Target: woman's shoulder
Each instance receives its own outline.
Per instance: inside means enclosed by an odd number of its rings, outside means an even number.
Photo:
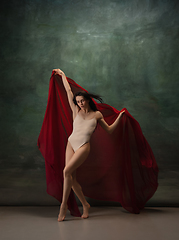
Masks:
[[[103,118],[103,116],[101,112],[100,111],[96,111],[96,119],[99,120]]]

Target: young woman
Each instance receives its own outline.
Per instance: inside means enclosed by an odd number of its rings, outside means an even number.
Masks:
[[[102,113],[98,111],[92,99],[95,98],[101,101],[101,98],[97,95],[89,94],[85,92],[78,92],[77,94],[73,95],[69,84],[63,71],[59,69],[54,69],[55,74],[57,74],[61,76],[65,89],[67,93],[69,104],[73,113],[73,133],[69,136],[66,148],[66,152],[65,167],[63,172],[64,176],[63,195],[62,201],[58,218],[59,222],[65,220],[66,212],[68,207],[67,202],[71,189],[71,187],[81,202],[83,207],[83,211],[82,218],[88,218],[90,205],[86,200],[82,191],[82,189],[76,179],[76,169],[84,162],[88,155],[90,151],[90,143],[89,143],[91,135],[94,131],[98,122],[103,129],[110,133],[114,131],[118,124],[125,110],[120,113],[112,125],[109,126],[104,119]]]

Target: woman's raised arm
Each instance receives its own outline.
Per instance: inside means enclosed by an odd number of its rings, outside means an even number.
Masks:
[[[107,124],[103,117],[102,113],[98,111],[97,115],[97,119],[101,127],[109,133],[111,134],[116,128],[121,118],[125,111],[125,110],[121,112],[120,113],[116,119],[113,124],[109,125]]]
[[[74,104],[73,99],[74,96],[71,90],[71,88],[68,82],[64,72],[62,70],[58,69],[53,69],[54,72],[62,77],[63,84],[67,93],[67,95],[69,103],[70,106],[72,111],[73,111],[74,116],[74,118],[76,114],[78,110],[79,110],[77,105]]]

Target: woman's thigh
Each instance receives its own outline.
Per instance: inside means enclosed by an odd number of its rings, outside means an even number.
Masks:
[[[68,164],[74,153],[74,151],[72,147],[71,146],[70,142],[68,140],[66,148],[65,161],[65,166]],[[75,179],[76,175],[76,171],[75,170],[72,174],[73,179]]]
[[[67,165],[72,157],[74,153],[74,152],[69,141],[67,143],[65,157],[65,165]]]
[[[68,154],[66,154],[66,164],[65,171],[68,171],[68,173],[73,174],[76,169],[84,162],[88,155],[90,151],[90,145],[91,144],[87,143],[85,144],[77,150],[77,151],[70,155],[70,150]]]

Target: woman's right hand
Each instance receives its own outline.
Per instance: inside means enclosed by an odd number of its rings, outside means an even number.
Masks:
[[[59,76],[65,75],[63,71],[59,69],[54,69],[52,70],[56,73],[55,74],[61,75]]]

